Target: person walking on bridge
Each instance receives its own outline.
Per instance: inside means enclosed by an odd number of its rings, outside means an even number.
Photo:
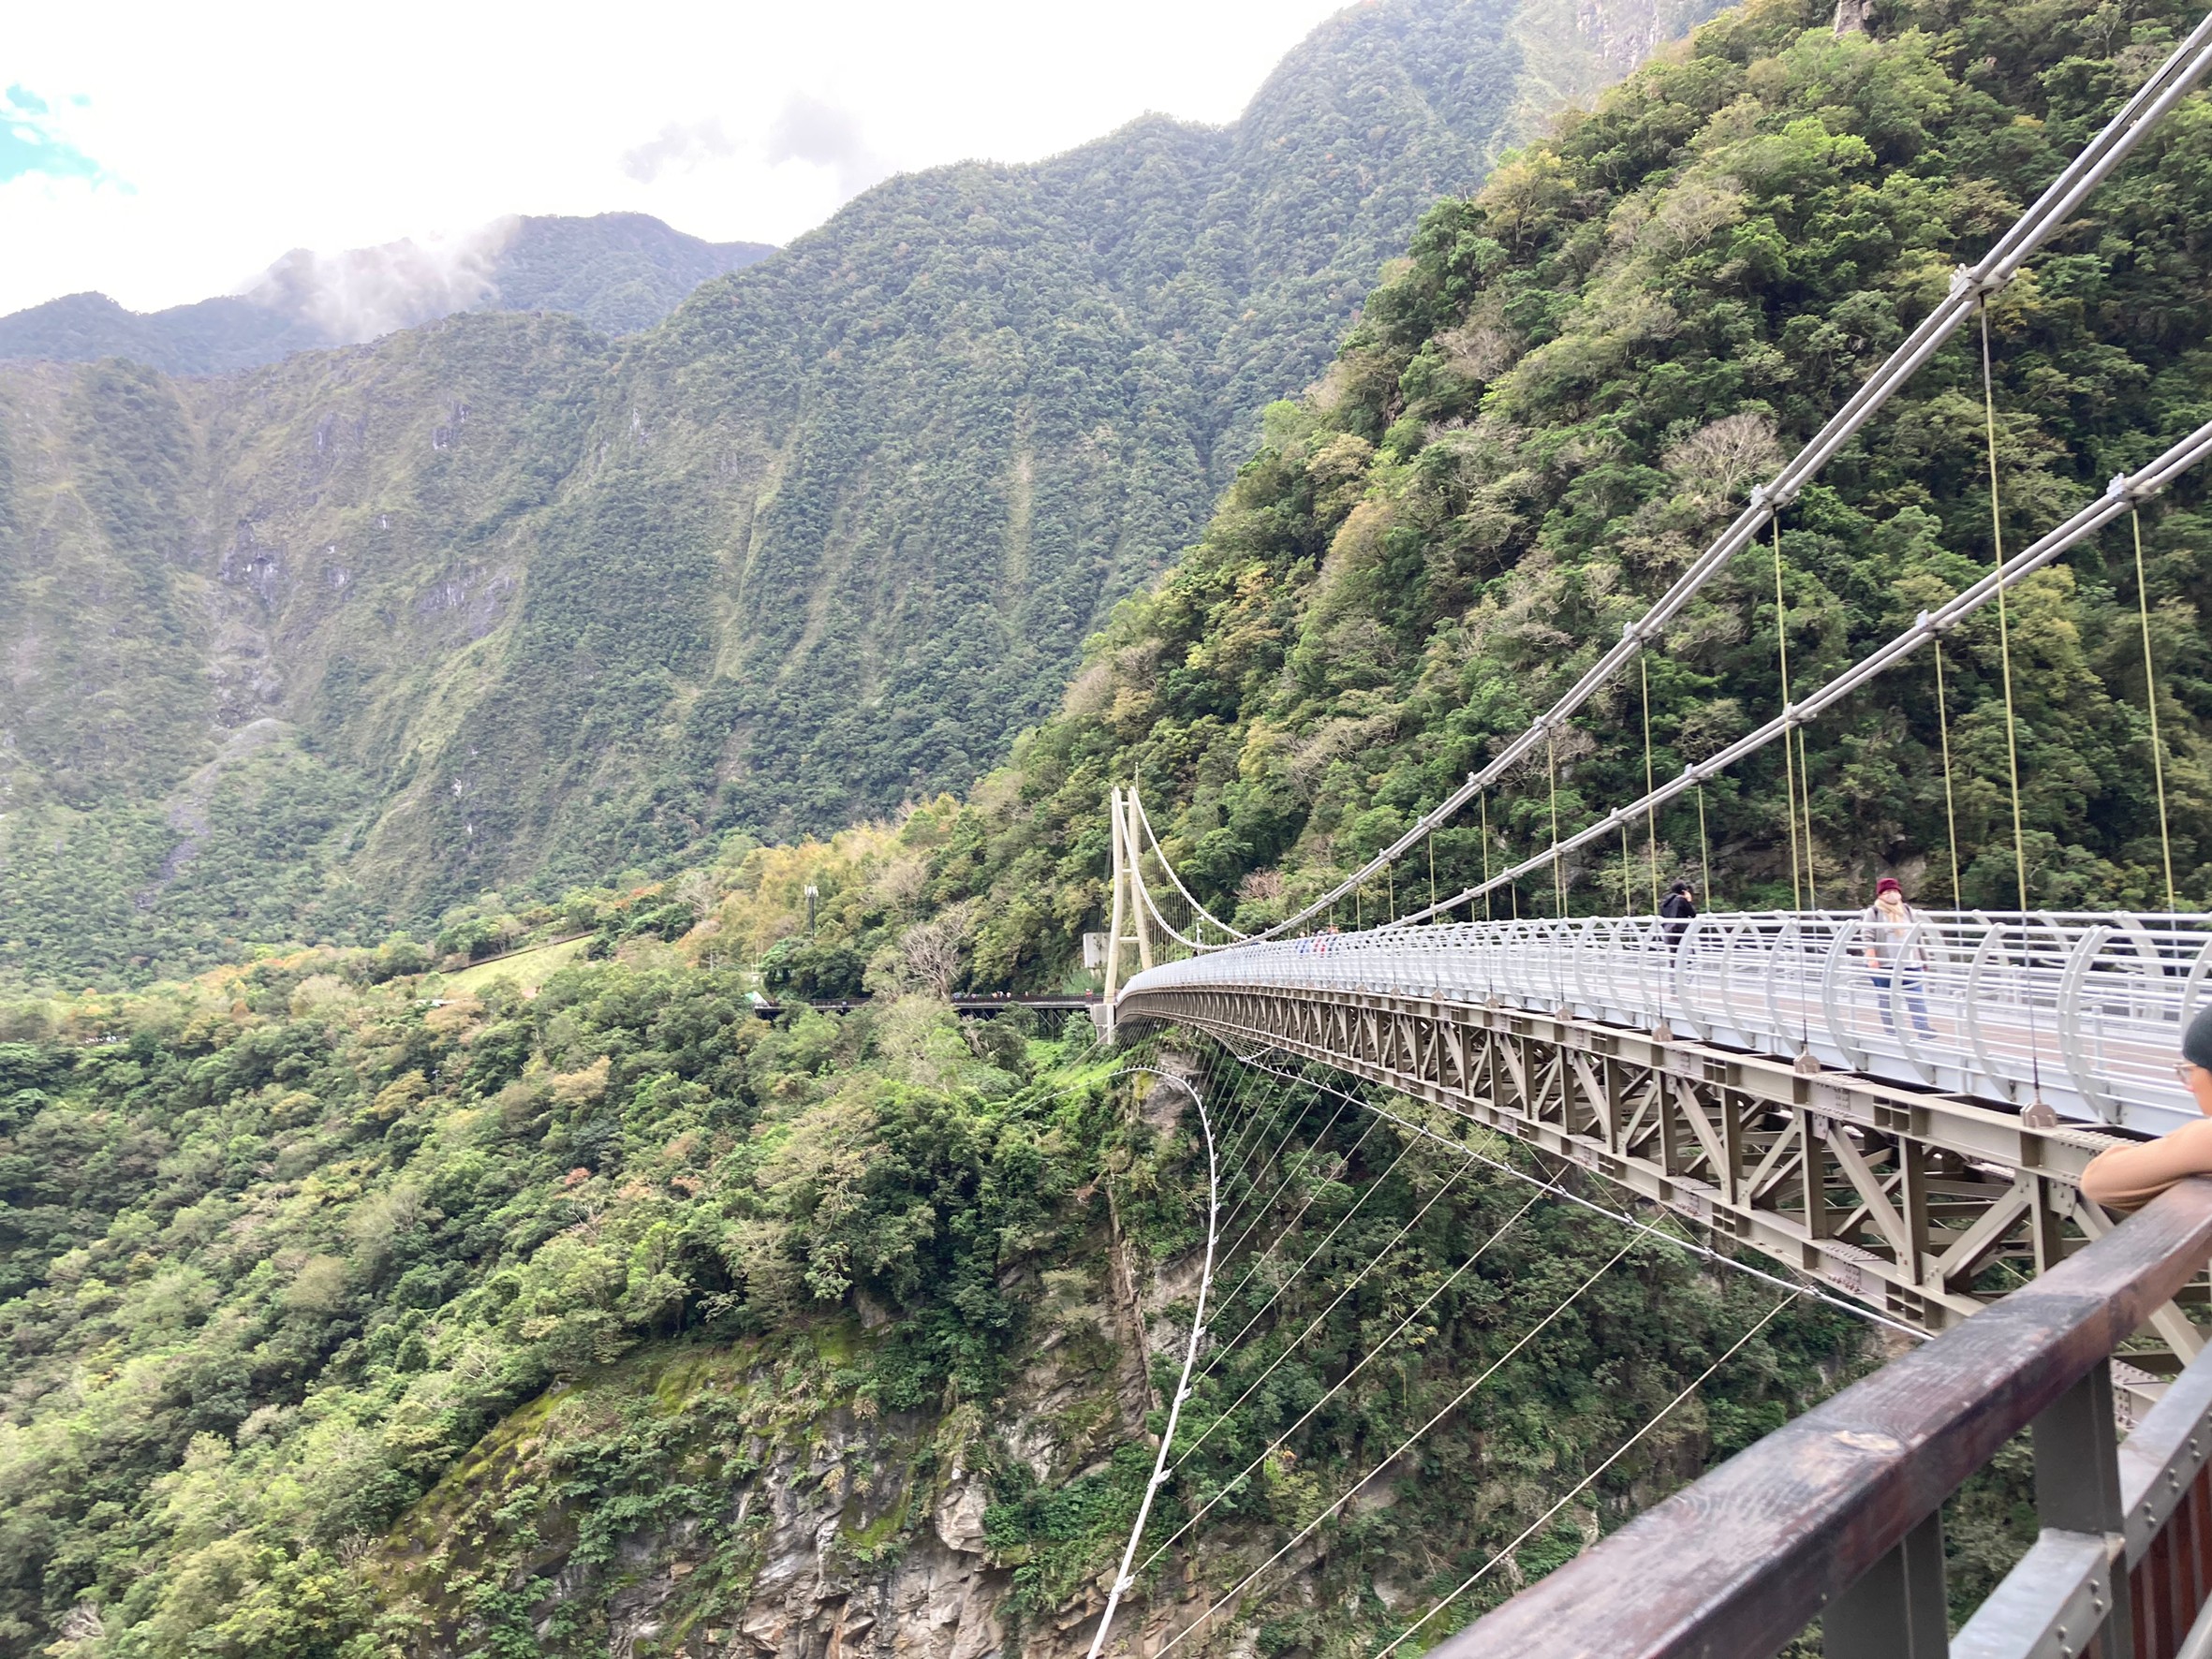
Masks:
[[[1917,912],[1906,900],[1899,880],[1885,876],[1877,883],[1876,901],[1861,914],[1865,943],[1862,947],[1870,974],[1885,1032],[1895,1035],[1893,988],[1905,1003],[1918,1035],[1933,1038],[1936,1034],[1929,1020],[1924,990],[1927,966],[1925,952],[1916,936],[1922,921]]]
[[[1694,888],[1688,880],[1678,878],[1673,882],[1669,893],[1659,907],[1659,914],[1663,920],[1663,935],[1672,948],[1677,947],[1688,931],[1689,921],[1699,914]]]
[[[2136,1210],[2181,1180],[2192,1175],[2212,1174],[2212,1006],[2199,1011],[2185,1031],[2176,1074],[2204,1116],[2152,1141],[2107,1148],[2086,1167],[2080,1186],[2084,1196],[2109,1209],[2127,1212]]]

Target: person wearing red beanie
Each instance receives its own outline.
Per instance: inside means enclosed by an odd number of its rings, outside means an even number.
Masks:
[[[1877,1005],[1885,1033],[1895,1035],[1896,1024],[1892,997],[1893,977],[1895,982],[1895,995],[1904,1004],[1918,1036],[1934,1038],[1924,990],[1927,968],[1926,952],[1918,939],[1920,916],[1906,900],[1899,881],[1892,876],[1878,880],[1875,903],[1861,913],[1861,947],[1877,996]]]

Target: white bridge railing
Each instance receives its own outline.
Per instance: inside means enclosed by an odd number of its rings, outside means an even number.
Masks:
[[[1175,987],[1227,986],[1364,991],[1517,1006],[1647,1029],[1664,1026],[1704,1042],[1780,1056],[1810,1055],[1824,1065],[2025,1108],[2040,1100],[2063,1117],[2161,1133],[2198,1115],[2175,1071],[2181,1025],[2212,996],[2212,918],[2118,914],[1919,913],[1910,926],[1872,928],[1858,912],[1714,914],[1685,923],[1649,918],[1543,919],[1390,928],[1256,943],[1156,966],[1132,977],[1116,1001]]]

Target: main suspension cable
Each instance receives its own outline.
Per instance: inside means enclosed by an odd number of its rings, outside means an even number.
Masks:
[[[1132,787],[1130,796],[1145,835],[1166,874],[1197,916],[1219,929],[1233,940],[1246,937],[1231,925],[1216,917],[1190,894],[1164,852],[1155,829],[1137,791]]]
[[[1629,662],[1659,638],[1665,627],[1864,427],[1959,328],[1984,296],[2011,282],[2030,256],[2072,217],[2075,210],[2212,66],[2212,15],[2207,15],[2006,230],[1977,265],[1957,270],[1944,297],[1767,484],[1753,489],[1750,501],[1736,518],[1581,678],[1468,780],[1362,867],[1327,892],[1250,938],[1270,939],[1301,926],[1366,883],[1457,812],[1467,800],[1508,773]],[[1471,889],[1442,902],[1446,909],[1483,889]],[[1237,941],[1245,937],[1215,920]]]
[[[1932,612],[1924,612],[1916,623],[1794,706],[1793,714],[1779,715],[1659,786],[1647,803],[1662,805],[1695,787],[1847,697],[1896,664],[2139,503],[2163,492],[2179,477],[2212,456],[2212,421],[2178,441],[2137,473],[2115,478],[2104,494]],[[1648,801],[1639,799],[1543,851],[1490,877],[1485,887],[1508,887],[1613,830],[1620,814],[1641,815]],[[1452,907],[1480,896],[1484,888],[1471,888],[1442,900],[1440,908]],[[1425,919],[1425,912],[1402,918],[1407,924]]]

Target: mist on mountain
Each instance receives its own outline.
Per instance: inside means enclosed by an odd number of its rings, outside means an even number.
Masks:
[[[781,253],[700,286],[660,323],[612,340],[663,302],[600,221],[526,221],[490,262],[503,304],[241,372],[192,378],[116,362],[0,364],[0,854],[9,877],[0,970],[80,984],[233,958],[255,939],[367,937],[492,889],[522,895],[685,860],[736,830],[772,837],[830,830],[970,784],[1056,707],[1086,638],[1192,543],[1258,437],[1261,409],[1320,376],[1377,275],[1438,197],[1470,190],[1562,89],[1595,92],[1629,66],[1619,42],[1679,34],[1703,0],[1564,7],[1556,0],[1388,0],[1331,18],[1280,64],[1235,124],[1204,127],[1156,116],[1035,165],[966,163],[885,181]],[[390,318],[423,288],[465,300],[469,257],[285,272],[333,318]],[[787,136],[809,154],[867,162],[858,132],[815,113]],[[304,332],[330,325],[294,308],[260,310]],[[588,258],[554,232],[593,226]]]
[[[509,215],[455,236],[399,242],[326,255],[301,247],[281,257],[238,292],[146,314],[132,313],[100,293],[77,293],[0,317],[0,360],[88,362],[116,356],[177,375],[219,374],[273,362],[295,351],[357,344],[462,312],[492,309],[568,311],[609,333],[628,333],[656,323],[701,282],[756,262],[774,250],[765,243],[704,242],[642,213],[609,213],[588,217]]]

